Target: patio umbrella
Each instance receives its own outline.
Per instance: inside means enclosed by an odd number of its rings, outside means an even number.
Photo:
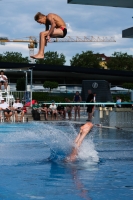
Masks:
[[[124,88],[116,86],[109,89],[112,91],[128,91],[129,89]]]

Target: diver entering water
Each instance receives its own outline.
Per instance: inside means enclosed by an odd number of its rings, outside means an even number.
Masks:
[[[90,131],[93,127],[93,124],[91,122],[87,122],[87,123],[83,125],[80,127],[80,131],[76,138],[74,142],[75,144],[75,148],[74,146],[72,152],[69,157],[68,156],[66,160],[67,162],[71,161],[75,161],[76,157],[78,154],[79,147],[80,147],[85,137]]]

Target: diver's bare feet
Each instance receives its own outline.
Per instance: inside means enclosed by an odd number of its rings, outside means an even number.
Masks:
[[[30,58],[37,59],[44,59],[44,53],[43,55],[41,54],[37,54],[29,57],[32,57]]]

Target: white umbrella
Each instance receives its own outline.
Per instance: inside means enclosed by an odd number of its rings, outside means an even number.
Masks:
[[[110,88],[111,91],[128,91],[129,89],[124,88],[115,86],[115,87]]]

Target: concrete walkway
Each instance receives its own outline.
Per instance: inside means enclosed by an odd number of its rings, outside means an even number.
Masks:
[[[114,111],[109,113],[111,114],[109,115],[105,110],[103,115],[101,118],[100,113],[98,109],[94,111],[94,117],[92,119],[92,123],[96,125],[97,127],[102,128],[121,129],[120,130],[130,131],[133,132],[133,128],[126,125],[128,124],[125,124],[125,126],[121,126],[121,124],[111,123],[110,124],[110,119],[112,119]],[[59,115],[58,114],[57,120],[51,120],[51,115],[48,115],[48,120],[46,121],[44,117],[44,114],[40,114],[40,121],[43,122],[60,122],[67,121],[69,122],[83,124],[87,122],[86,120],[88,119],[88,112],[87,114],[86,109],[81,109],[80,119],[77,118],[75,121],[74,114],[74,109],[72,112],[72,118],[73,119],[69,120],[67,115],[66,114],[66,119],[64,119]],[[25,122],[34,121],[31,113],[31,110],[29,110],[25,115]],[[98,127],[97,125],[98,123]]]

